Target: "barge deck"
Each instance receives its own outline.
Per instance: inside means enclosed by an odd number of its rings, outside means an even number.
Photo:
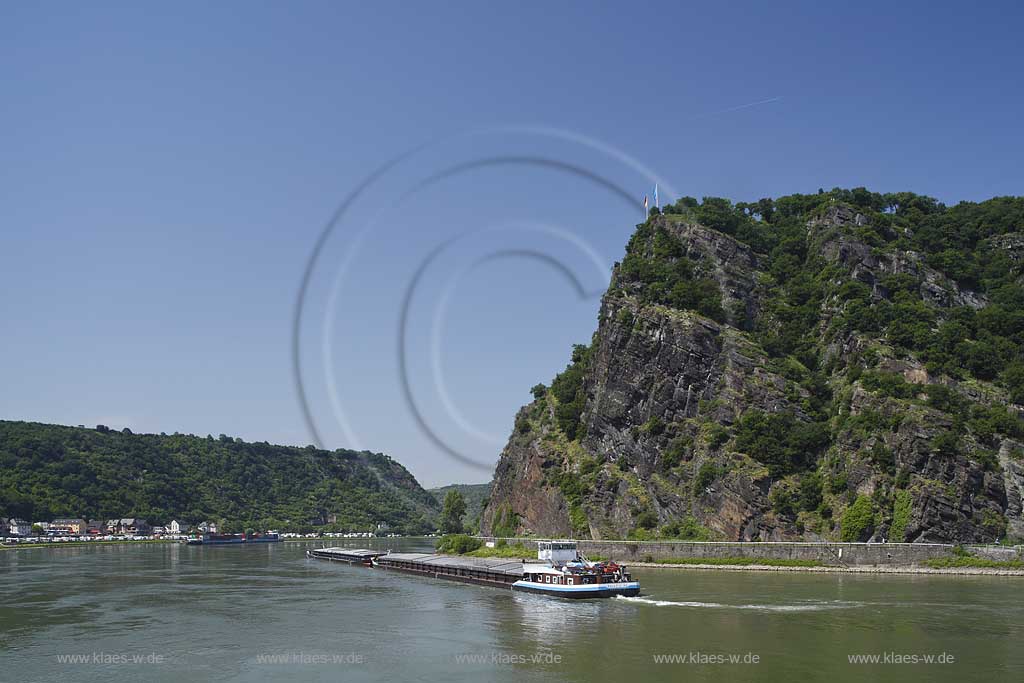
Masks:
[[[468,583],[508,588],[523,577],[523,561],[504,558],[473,558],[423,553],[391,553],[377,558],[374,565],[379,568]]]
[[[332,561],[339,561],[351,564],[358,564],[367,566],[371,565],[373,560],[379,557],[386,555],[388,551],[383,551],[364,549],[353,549],[347,548],[333,547],[331,548],[325,548],[315,549],[307,551],[307,556]]]

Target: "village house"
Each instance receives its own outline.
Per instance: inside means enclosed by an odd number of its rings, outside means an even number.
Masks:
[[[197,530],[201,533],[217,533],[217,526],[216,522],[208,521],[204,521],[197,526]]]
[[[149,535],[153,529],[146,520],[138,518],[122,518],[117,520],[111,520],[108,524],[108,533],[119,535]]]
[[[9,535],[14,536],[31,536],[31,527],[28,522],[23,519],[17,518],[11,518],[9,521]]]
[[[172,520],[167,526],[167,533],[177,535],[181,533],[181,526],[178,521]]]
[[[103,535],[105,527],[105,523],[100,520],[92,520],[87,524],[86,529],[86,533],[89,535],[95,535],[93,536]]]
[[[86,520],[79,518],[59,518],[52,521],[49,526],[47,533],[55,534],[76,535],[80,535],[85,533],[86,525]]]

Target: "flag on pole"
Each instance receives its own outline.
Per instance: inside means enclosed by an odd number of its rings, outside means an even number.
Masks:
[[[658,187],[657,182],[654,187],[654,201],[656,208],[660,209],[660,205],[658,195]]]
[[[645,217],[646,218],[648,214],[648,199],[647,195],[645,195],[643,200],[643,204]]]

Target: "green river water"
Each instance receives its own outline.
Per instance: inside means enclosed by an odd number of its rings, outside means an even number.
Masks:
[[[760,681],[1024,681],[1024,579],[1004,577],[862,575],[650,569],[633,569],[642,584],[643,597],[592,601],[569,601],[308,559],[304,550],[325,545],[429,550],[428,539],[393,539],[376,541],[213,547],[170,545],[125,545],[0,551],[0,681],[513,681],[755,680]],[[879,663],[850,663],[859,656],[878,657]]]

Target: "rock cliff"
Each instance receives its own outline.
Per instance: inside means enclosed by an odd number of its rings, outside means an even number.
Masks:
[[[1023,201],[1010,197],[947,208],[928,198],[838,190],[744,204],[686,198],[638,226],[603,298],[591,345],[575,347],[572,364],[517,414],[513,433],[497,464],[493,490],[480,522],[484,533],[603,538],[690,538],[736,540],[834,539],[975,542],[1023,536],[1024,448],[1022,341],[1024,337],[1024,290],[1020,285]]]

